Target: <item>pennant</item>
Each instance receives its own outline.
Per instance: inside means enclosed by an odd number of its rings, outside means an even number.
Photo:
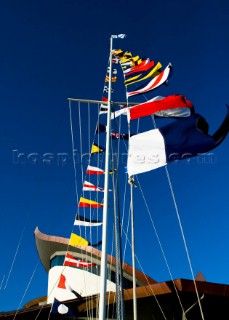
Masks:
[[[104,192],[104,189],[96,186],[89,182],[85,181],[83,185],[83,190],[86,191],[93,191],[100,192]]]
[[[101,133],[106,132],[106,125],[100,124],[98,122],[96,129],[96,134],[100,134]]]
[[[147,85],[142,88],[143,87],[138,88],[136,91],[128,92],[127,95],[128,97],[139,94],[142,94],[152,90],[158,87],[167,81],[168,78],[172,69],[172,65],[170,63],[165,69],[164,71],[163,71],[157,76],[150,81]]]
[[[69,317],[75,316],[78,314],[74,314],[72,310],[73,309],[71,309],[61,302],[55,298],[54,299],[52,306],[51,313],[63,315]]]
[[[92,208],[98,208],[103,207],[103,204],[97,203],[99,202],[94,201],[81,197],[80,196],[80,201],[78,207],[80,208],[84,208],[82,207],[87,208],[85,207]]]
[[[155,67],[154,67],[149,71],[142,72],[141,74],[137,75],[126,80],[125,81],[125,86],[131,85],[137,82],[146,80],[147,79],[151,77],[154,77],[158,75],[159,73],[159,71],[158,70],[162,68],[162,65],[159,61]]]
[[[122,65],[128,62],[136,61],[139,60],[140,57],[139,56],[131,57],[133,56],[129,57],[124,55],[124,56],[120,58],[120,64]]]
[[[102,241],[97,242],[99,243],[93,244],[92,244],[85,239],[73,233],[72,233],[70,238],[69,245],[74,246],[90,246],[97,247],[101,245],[102,243]]]
[[[106,150],[104,148],[99,146],[95,143],[93,143],[92,146],[91,150],[91,154],[100,153],[104,152]]]
[[[130,176],[136,174],[146,172],[164,166],[168,163],[176,160],[180,160],[194,157],[207,152],[215,148],[224,140],[228,133],[229,129],[229,108],[228,106],[227,116],[218,130],[211,136],[208,133],[208,124],[202,116],[198,114],[191,114],[190,117],[184,118],[178,118],[176,121],[158,129],[154,129],[134,136],[130,138],[129,142],[128,163],[127,162],[128,173]]]
[[[77,215],[75,219],[74,225],[83,226],[91,226],[89,227],[97,226],[101,226],[102,224],[102,222],[97,220],[92,220],[88,219],[85,217],[83,217],[79,215]]]
[[[88,165],[87,169],[86,174],[96,174],[94,175],[104,174],[105,172],[101,169],[100,168]]]
[[[62,273],[60,276],[59,282],[57,286],[59,288],[67,290],[74,294],[79,300],[82,300],[83,299],[81,295],[71,288],[69,284],[67,283],[66,278]]]
[[[137,105],[133,107],[129,108],[129,112],[130,120],[132,120],[143,117],[151,115],[167,109],[171,111],[171,109],[174,109],[187,108],[192,110],[192,112],[194,111],[194,107],[192,103],[186,99],[186,97],[182,95],[172,95],[164,98],[160,97],[158,97],[154,98],[144,103]]]
[[[129,68],[123,71],[125,77],[127,77],[136,72],[139,72],[146,71],[150,68],[154,66],[154,61],[151,61],[151,63],[149,58],[148,58],[144,60],[136,66],[135,66],[131,68]]]
[[[111,113],[111,120],[112,120],[122,115],[127,115],[128,108],[126,106],[121,109]]]

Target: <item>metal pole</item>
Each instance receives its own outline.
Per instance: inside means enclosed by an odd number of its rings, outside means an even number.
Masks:
[[[103,219],[102,242],[101,270],[100,275],[100,290],[99,313],[99,320],[106,320],[106,295],[107,273],[107,231],[108,209],[108,204],[109,184],[108,186],[109,178],[109,173],[110,151],[110,142],[111,120],[111,89],[112,81],[111,83],[112,77],[112,53],[113,39],[111,35],[110,42],[110,57],[109,84],[108,101],[107,124],[106,148],[105,161],[105,170],[104,193]]]
[[[136,287],[136,274],[135,269],[136,271],[135,264],[135,246],[134,227],[134,214],[133,197],[133,193],[134,181],[133,177],[131,177],[129,178],[130,188],[130,202],[131,218],[131,222],[132,244],[132,261],[133,279],[133,319],[136,320],[137,320],[137,306]]]

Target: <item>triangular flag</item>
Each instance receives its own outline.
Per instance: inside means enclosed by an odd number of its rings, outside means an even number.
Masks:
[[[87,169],[86,174],[90,174],[97,175],[104,174],[104,170],[100,169],[100,168],[88,165]]]
[[[103,207],[103,204],[97,202],[92,200],[81,197],[80,196],[80,201],[78,207],[80,208],[85,207],[94,208],[98,208]]]
[[[75,219],[74,225],[83,226],[90,226],[90,227],[94,226],[98,226],[102,225],[102,222],[97,220],[92,220],[88,219],[85,217],[83,217],[79,215],[77,215]]]
[[[85,181],[83,185],[83,190],[86,191],[93,191],[100,192],[104,192],[104,189],[96,186],[96,185],[93,184],[87,181]]]
[[[95,143],[93,143],[92,146],[91,150],[91,154],[99,153],[104,152],[105,149],[104,148],[99,146]]]

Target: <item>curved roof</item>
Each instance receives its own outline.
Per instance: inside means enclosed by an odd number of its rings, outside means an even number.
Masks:
[[[101,255],[102,252],[99,250],[90,246],[81,247],[70,246],[68,238],[61,237],[49,235],[47,235],[39,231],[37,226],[34,232],[35,234],[35,239],[36,245],[40,259],[46,271],[48,272],[50,268],[50,258],[56,254],[56,253],[65,252],[67,251],[72,253],[81,258],[87,258],[90,254],[90,259],[96,264],[100,265]],[[157,283],[156,281],[138,270],[136,270],[136,276],[137,284],[140,285],[152,284]],[[128,279],[132,280],[132,276],[133,272],[132,267],[126,263],[123,263],[123,276]],[[111,268],[115,271],[115,259],[112,255],[107,255],[107,261]]]

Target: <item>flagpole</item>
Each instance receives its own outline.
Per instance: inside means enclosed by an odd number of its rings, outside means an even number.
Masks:
[[[109,87],[108,96],[107,127],[106,143],[105,164],[105,170],[104,191],[104,195],[103,218],[102,241],[101,269],[100,274],[100,290],[99,311],[99,320],[106,320],[106,298],[107,276],[107,235],[108,213],[108,203],[109,183],[108,185],[109,179],[109,173],[110,151],[110,142],[111,120],[111,96],[112,74],[112,58],[113,38],[111,34],[110,41],[110,53],[109,60],[110,58],[109,64],[110,68],[109,69]]]

